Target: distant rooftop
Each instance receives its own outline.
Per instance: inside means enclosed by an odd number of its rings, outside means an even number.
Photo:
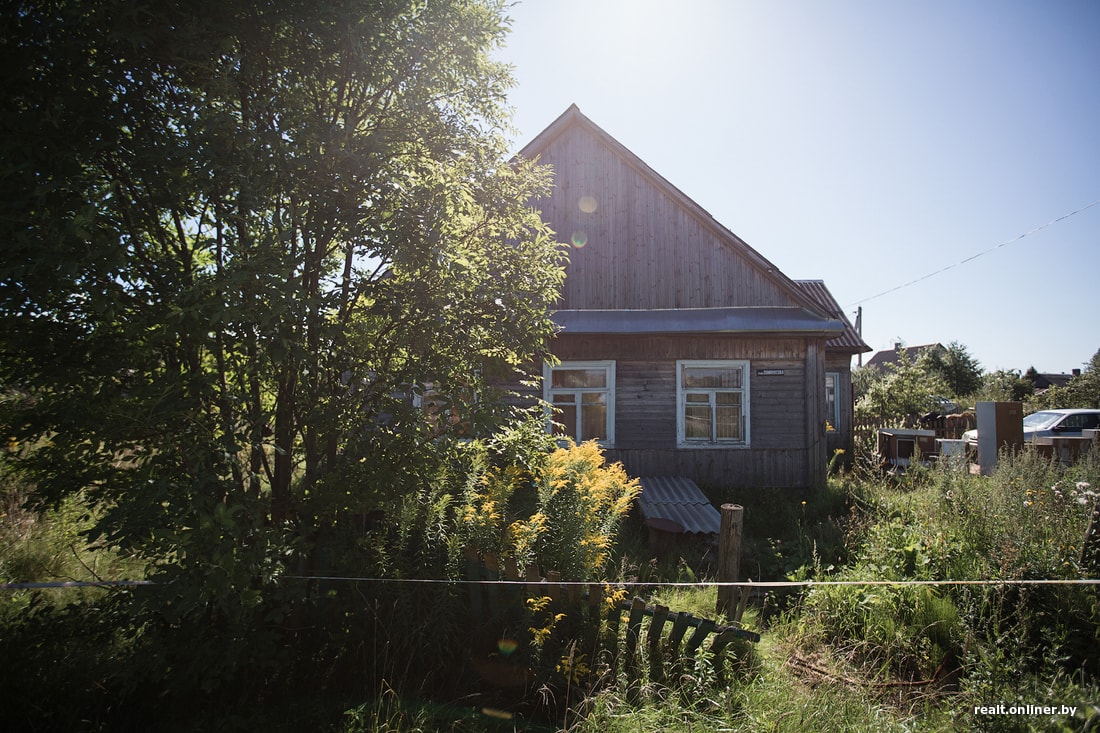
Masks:
[[[902,352],[906,353],[909,359],[915,359],[924,351],[931,350],[946,351],[945,347],[939,343],[922,345],[906,346],[900,344],[896,344],[894,349],[881,351],[874,354],[867,362],[865,366],[883,369],[889,364],[894,364],[898,363]]]

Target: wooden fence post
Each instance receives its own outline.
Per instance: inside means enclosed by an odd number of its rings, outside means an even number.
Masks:
[[[721,521],[720,525],[718,579],[719,583],[729,583],[739,581],[739,576],[743,523],[743,506],[728,503],[721,506]],[[719,585],[716,612],[724,615],[733,622],[739,622],[740,618],[734,618],[740,606],[740,589],[736,587]]]

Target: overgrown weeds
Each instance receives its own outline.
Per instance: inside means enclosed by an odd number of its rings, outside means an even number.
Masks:
[[[489,618],[471,616],[471,592],[460,585],[400,583],[404,579],[459,579],[464,565],[454,554],[472,542],[483,552],[515,552],[514,523],[543,510],[535,473],[490,451],[453,462],[437,483],[364,524],[365,531],[331,543],[328,568],[378,578],[381,582],[280,578],[278,594],[266,587],[255,621],[265,633],[240,635],[245,626],[189,626],[134,613],[133,598],[147,589],[89,595],[72,602],[26,592],[4,598],[0,645],[8,664],[0,680],[15,713],[38,717],[40,729],[126,727],[165,712],[208,728],[247,728],[261,720],[267,729],[290,729],[307,719],[321,730],[376,731],[553,729],[575,731],[805,730],[1082,729],[1099,721],[1100,608],[1093,585],[1027,585],[1032,579],[1074,581],[1097,576],[1083,545],[1100,480],[1100,456],[1065,467],[1028,453],[1004,457],[995,475],[981,478],[945,464],[890,478],[859,470],[832,476],[828,490],[783,501],[782,494],[746,498],[747,576],[815,582],[755,599],[744,624],[764,632],[762,644],[737,643],[719,665],[704,643],[696,653],[674,660],[640,642],[631,670],[614,653],[625,648],[626,628],[607,624],[609,605],[579,614],[545,596],[515,590],[516,608]],[[577,567],[591,573],[602,566],[610,581],[679,582],[646,592],[646,602],[715,620],[716,592],[698,547],[662,563],[651,560],[639,525],[604,526],[608,562],[600,565],[581,552]],[[6,569],[38,547],[67,548],[79,534],[80,506],[76,504],[48,513],[13,517],[3,557]],[[197,681],[178,672],[202,661],[186,651],[187,641],[205,635],[204,649],[219,639],[226,656],[217,671],[218,693],[200,714],[182,703]],[[1001,703],[1073,705],[1075,715],[1041,719],[975,716],[974,707]],[[105,560],[93,552],[65,571],[39,561],[38,577],[78,573]],[[282,643],[281,652],[256,645],[256,638]],[[586,506],[575,488],[570,512]],[[599,482],[573,482],[592,494]]]

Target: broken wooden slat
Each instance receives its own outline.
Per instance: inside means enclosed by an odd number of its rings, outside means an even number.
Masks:
[[[657,682],[664,681],[664,670],[663,657],[660,647],[660,643],[663,626],[667,620],[669,611],[668,607],[661,605],[655,605],[652,614],[653,619],[649,628],[647,641],[650,664],[650,674],[652,679]]]
[[[635,597],[632,602],[627,628],[625,645],[626,649],[625,668],[632,676],[637,664],[636,651],[641,631],[641,624],[646,606],[644,599]]]
[[[686,612],[682,612],[675,615],[673,626],[668,641],[668,650],[671,656],[678,653],[679,646],[688,627],[696,625],[691,623],[694,617],[691,613]]]
[[[706,637],[717,629],[715,622],[709,619],[703,619],[689,640],[684,651],[685,656],[692,656]]]
[[[603,600],[603,585],[594,583],[589,585],[588,603],[591,609],[596,610],[596,614],[598,618],[598,610]]]
[[[547,571],[546,581],[547,583],[545,587],[546,592],[545,595],[549,596],[553,602],[557,602],[561,594],[561,574],[557,571]]]
[[[716,626],[715,631],[720,632],[729,631],[738,638],[742,638],[754,642],[759,642],[761,637],[758,633],[744,630],[734,626]],[[696,627],[707,620],[700,617],[695,617],[688,613],[684,621],[689,626]],[[645,611],[646,615],[652,616],[654,612],[653,607],[647,607]],[[629,609],[631,605],[624,601],[619,605],[625,609]],[[677,614],[672,614],[674,618]],[[678,614],[683,616],[686,614]]]

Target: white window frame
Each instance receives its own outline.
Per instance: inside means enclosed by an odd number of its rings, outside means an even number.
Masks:
[[[615,438],[615,360],[597,360],[595,361],[562,361],[554,365],[544,361],[543,368],[543,398],[551,412],[548,416],[547,431],[553,433],[552,421],[557,420],[559,416],[552,414],[553,402],[552,398],[554,394],[574,393],[577,397],[578,409],[581,404],[581,393],[592,392],[606,393],[605,428],[606,436],[598,441],[601,446],[613,447]],[[570,369],[604,370],[606,375],[605,383],[607,387],[597,388],[553,389],[552,384],[553,371]],[[577,418],[578,424],[573,427],[579,434],[583,411],[577,409]],[[590,439],[581,435],[582,441]]]
[[[481,369],[473,369],[473,380],[467,384],[461,384],[449,393],[444,393],[435,381],[419,382],[420,390],[412,392],[412,406],[421,412],[425,423],[436,438],[454,430],[454,426],[463,423],[462,410],[457,410],[454,398],[458,391],[464,388],[469,390],[470,404],[478,404],[481,400],[480,393],[474,388],[481,375]],[[444,402],[451,400],[451,406],[444,410],[438,409],[440,406],[434,402],[437,395],[442,395]],[[473,439],[471,424],[471,435],[454,438],[459,441],[468,442]]]
[[[677,360],[676,365],[677,444],[679,448],[706,449],[721,449],[746,448],[750,446],[750,360]],[[690,393],[708,392],[711,396],[710,402],[712,431],[715,424],[715,405],[714,392],[741,392],[741,417],[743,429],[743,440],[713,440],[686,439],[686,394]],[[685,367],[716,368],[740,368],[742,375],[742,386],[738,389],[704,388],[685,388],[683,382],[683,372]]]
[[[835,431],[841,431],[841,414],[839,398],[840,386],[840,372],[831,371],[827,371],[826,376],[825,391],[827,420]],[[829,399],[829,389],[828,382],[831,377],[833,383],[832,394],[832,405],[830,410]]]

